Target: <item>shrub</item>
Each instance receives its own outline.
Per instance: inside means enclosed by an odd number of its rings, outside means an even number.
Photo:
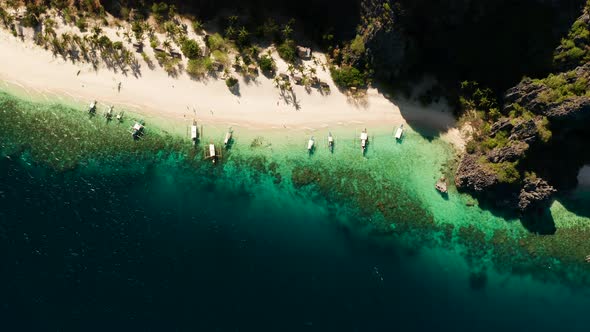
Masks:
[[[360,72],[357,68],[350,66],[345,66],[340,68],[333,67],[330,69],[332,77],[335,83],[339,86],[344,88],[357,87],[362,87],[366,86],[366,79],[365,74]]]
[[[211,54],[213,58],[214,59],[225,66],[226,67],[230,65],[230,63],[229,58],[227,54],[219,50],[215,50]]]
[[[296,46],[294,41],[292,40],[285,40],[277,49],[277,51],[280,57],[284,60],[289,63],[294,63],[296,59]]]
[[[545,117],[543,117],[541,121],[536,122],[536,126],[539,134],[539,136],[542,142],[546,143],[550,140],[552,136],[552,132],[549,128],[549,120]]]
[[[185,39],[182,44],[181,49],[184,55],[189,59],[195,59],[201,56],[201,51],[200,47],[196,41],[192,39]]]
[[[276,66],[274,61],[271,57],[267,55],[263,55],[263,56],[259,58],[258,62],[260,67],[263,72],[268,72],[272,73],[276,70]]]
[[[230,77],[226,79],[226,84],[228,88],[231,88],[238,84],[238,80],[237,79],[233,77]]]
[[[203,23],[199,20],[194,20],[196,21],[192,22],[192,27],[195,33],[200,34],[203,30]]]
[[[214,33],[216,34],[211,35],[206,39],[207,43],[207,47],[212,51],[217,50],[226,50],[228,47],[227,43],[223,37],[218,33]]]
[[[153,14],[155,19],[160,23],[164,21],[167,17],[169,9],[167,4],[163,2],[159,2],[161,3],[154,3],[151,8]]]
[[[358,56],[364,54],[365,50],[365,42],[362,36],[358,35],[357,35],[350,45],[350,48],[354,54],[355,53]]]
[[[81,17],[76,21],[76,25],[81,32],[85,32],[87,29],[87,24],[85,18]]]
[[[477,151],[478,143],[473,140],[469,140],[471,141],[468,141],[465,147],[467,153],[472,154],[476,152]]]
[[[520,174],[516,167],[518,164],[518,162],[503,162],[501,163],[489,163],[490,168],[495,172],[497,176],[500,183],[511,184],[516,183],[520,178]]]
[[[200,58],[198,59],[190,59],[188,62],[187,69],[187,73],[192,76],[195,77],[199,77],[203,76],[209,71],[212,69],[212,62],[210,58]]]

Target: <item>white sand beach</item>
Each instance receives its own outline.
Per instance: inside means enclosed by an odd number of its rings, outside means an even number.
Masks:
[[[223,79],[211,77],[196,81],[183,72],[173,79],[158,64],[151,70],[136,52],[136,56],[142,65],[140,77],[135,77],[130,73],[125,74],[101,67],[96,70],[88,63],[65,60],[34,44],[31,37],[32,31],[24,31],[25,40],[12,36],[9,31],[0,28],[0,80],[19,87],[36,96],[67,96],[82,103],[97,100],[102,108],[112,105],[128,108],[140,114],[154,115],[175,121],[189,121],[195,117],[203,123],[234,125],[255,129],[281,128],[315,130],[335,126],[387,126],[396,127],[403,123],[441,132],[443,138],[462,149],[464,145],[463,137],[455,127],[455,120],[445,103],[434,104],[426,108],[417,103],[401,100],[392,101],[375,89],[369,89],[366,96],[360,100],[352,98],[339,91],[334,84],[326,67],[321,65],[326,60],[322,54],[314,53],[321,64],[316,65],[311,61],[306,61],[306,66],[315,66],[319,80],[329,83],[331,94],[324,95],[314,88],[308,93],[303,86],[293,85],[294,99],[282,97],[272,80],[262,75],[247,83],[240,74],[233,74],[239,81],[239,94],[234,94],[228,88]],[[275,52],[273,56],[278,66],[278,73],[286,73],[287,65]],[[117,28],[105,26],[104,32],[114,40],[120,40]],[[64,26],[60,29],[81,34],[75,28]],[[153,58],[153,51],[147,46],[146,53]],[[193,33],[190,37],[196,39],[201,37]]]

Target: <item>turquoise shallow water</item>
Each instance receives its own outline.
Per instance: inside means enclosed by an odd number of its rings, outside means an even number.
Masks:
[[[376,131],[366,157],[362,157],[350,131],[336,129],[337,145],[332,155],[321,144],[311,157],[305,150],[306,135],[298,132],[273,132],[262,138],[236,128],[236,143],[217,167],[201,161],[201,150],[194,150],[187,141],[167,135],[148,123],[148,135],[141,142],[133,142],[126,131],[128,123],[118,125],[57,105],[30,104],[3,94],[0,106],[0,247],[3,257],[0,269],[1,300],[0,314],[7,325],[27,330],[86,329],[147,330],[297,331],[301,330],[388,331],[395,329],[410,331],[449,329],[455,331],[524,329],[586,331],[588,320],[585,313],[590,303],[587,280],[589,272],[577,257],[587,249],[587,192],[578,192],[554,204],[552,211],[558,232],[552,237],[533,236],[516,220],[506,220],[482,208],[465,206],[471,198],[451,190],[448,200],[440,196],[432,186],[455,155],[451,147],[437,139],[428,139],[411,130],[401,144],[395,143],[388,130]],[[224,137],[221,130],[207,130],[209,140]],[[32,124],[40,135],[32,135],[25,129]]]

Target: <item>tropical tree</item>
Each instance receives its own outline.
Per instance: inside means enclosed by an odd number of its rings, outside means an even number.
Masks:
[[[192,39],[191,39],[186,38],[183,42],[181,46],[181,49],[183,53],[187,58],[191,59],[195,59],[201,56],[201,51],[200,47],[196,41]]]
[[[93,36],[94,35],[98,37],[102,32],[102,28],[99,25],[95,25],[92,29]]]
[[[172,46],[170,41],[171,40],[167,39],[162,43],[162,46],[165,50],[169,52],[170,51]]]
[[[250,35],[246,28],[243,26],[238,30],[237,37],[237,41],[238,45],[243,47],[249,43],[249,35]]]
[[[284,39],[289,39],[292,33],[293,33],[293,29],[291,28],[290,24],[286,24],[283,28],[282,32]]]

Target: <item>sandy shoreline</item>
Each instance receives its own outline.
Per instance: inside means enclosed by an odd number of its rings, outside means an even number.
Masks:
[[[331,93],[325,96],[315,89],[309,93],[301,86],[293,85],[298,107],[282,97],[272,80],[260,74],[255,81],[246,82],[240,75],[234,74],[240,81],[239,96],[231,93],[222,79],[209,78],[201,81],[192,80],[185,72],[172,79],[158,64],[151,70],[136,53],[142,64],[140,78],[129,74],[116,73],[106,68],[100,68],[96,71],[88,64],[79,62],[75,63],[53,56],[51,52],[34,45],[28,37],[24,42],[14,37],[7,30],[0,30],[0,79],[32,96],[49,99],[61,96],[83,103],[96,99],[99,103],[99,112],[110,104],[129,109],[136,113],[163,118],[172,122],[186,123],[196,116],[201,123],[223,126],[237,125],[251,129],[277,129],[281,128],[313,131],[326,128],[351,126],[358,127],[385,126],[396,127],[403,123],[440,132],[443,139],[462,149],[464,145],[463,137],[455,127],[455,120],[444,103],[423,107],[416,103],[399,100],[394,103],[375,89],[370,89],[363,100],[354,100],[339,91],[331,80],[329,72],[317,65],[317,76],[330,85]],[[287,65],[275,53],[279,73],[286,72]],[[111,35],[115,38],[116,31],[112,28]],[[122,88],[118,92],[119,81]],[[310,60],[306,65],[313,65]]]

